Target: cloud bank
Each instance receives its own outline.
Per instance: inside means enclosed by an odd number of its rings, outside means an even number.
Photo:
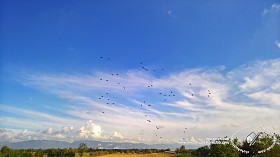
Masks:
[[[269,60],[257,61],[242,65],[231,70],[226,70],[220,67],[189,69],[162,75],[157,74],[143,70],[131,70],[117,73],[99,71],[94,73],[24,73],[17,79],[24,85],[52,96],[60,100],[54,105],[37,104],[42,108],[37,110],[2,104],[0,111],[6,115],[1,114],[0,121],[3,127],[0,131],[1,140],[18,141],[36,139],[50,139],[72,141],[86,139],[91,139],[107,141],[118,141],[156,143],[176,143],[183,139],[194,142],[209,137],[219,137],[230,136],[233,132],[241,127],[248,126],[253,127],[264,126],[279,134],[280,130],[279,122],[280,116],[280,59]]]

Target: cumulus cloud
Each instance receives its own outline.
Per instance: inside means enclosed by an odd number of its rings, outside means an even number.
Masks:
[[[113,135],[108,134],[104,134],[104,131],[101,126],[96,124],[91,120],[89,120],[85,124],[80,126],[75,129],[73,128],[75,127],[67,127],[69,126],[64,127],[63,126],[61,130],[57,129],[49,128],[41,132],[31,131],[26,129],[22,130],[12,130],[0,128],[0,136],[2,140],[13,141],[34,140],[65,140],[69,142],[71,142],[77,140],[90,139],[109,140],[115,140],[124,139],[123,135],[119,132],[115,131],[114,130]]]
[[[49,128],[41,133],[45,134],[52,134],[53,132],[53,128]]]
[[[98,125],[92,122],[94,121],[91,120],[87,122],[87,125],[83,126],[79,129],[79,135],[80,137],[89,138],[102,138],[103,131],[100,125]]]
[[[63,133],[67,133],[73,130],[73,126],[69,127],[63,127],[62,130]]]
[[[115,130],[112,137],[115,138],[120,139],[124,139],[124,138],[121,133],[120,133],[116,131]]]

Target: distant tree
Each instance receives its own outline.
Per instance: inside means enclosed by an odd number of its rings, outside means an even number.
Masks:
[[[210,147],[210,157],[239,157],[239,153],[240,154],[237,149],[236,149],[230,144],[211,144]]]
[[[35,157],[43,157],[43,150],[39,149],[35,151],[34,156]]]
[[[196,150],[196,153],[197,157],[209,157],[210,149],[208,146],[204,146],[199,148]]]
[[[78,148],[78,153],[80,156],[81,157],[83,156],[84,152],[86,152],[88,148],[86,144],[84,143],[80,143],[79,147]]]
[[[180,152],[185,152],[186,150],[185,146],[183,144],[179,149]]]
[[[3,154],[7,154],[9,152],[10,148],[7,146],[3,146],[1,149],[1,153]]]

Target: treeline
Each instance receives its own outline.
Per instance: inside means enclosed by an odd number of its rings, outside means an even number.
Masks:
[[[249,144],[245,141],[239,143],[236,138],[232,144],[231,141],[221,140],[216,140],[209,146],[204,146],[197,149],[188,149],[183,145],[175,150],[177,157],[253,157],[251,156],[260,157],[280,157],[280,146],[279,144],[280,140],[280,136],[278,135],[276,136],[277,140],[276,145],[273,145],[273,139],[267,136],[262,137],[257,139],[256,143],[252,145]],[[85,143],[81,143],[78,148],[52,149],[44,149],[46,150],[38,149],[11,149],[6,146],[2,146],[0,153],[0,157],[75,157],[76,154],[82,157],[86,154],[91,157],[104,155],[109,154],[147,154],[163,152],[173,153],[168,149],[107,149],[98,149],[88,148]],[[265,150],[261,153],[258,151]],[[234,148],[233,144],[236,146]],[[244,152],[241,151],[248,151]]]
[[[232,144],[230,140],[218,140],[212,141],[213,143],[208,146],[204,146],[197,149],[192,150],[188,150],[184,147],[186,146],[180,146],[182,147],[176,149],[177,157],[280,157],[280,136],[276,134],[276,143],[274,146],[273,143],[274,143],[272,138],[268,136],[264,136],[257,139],[255,143],[256,144],[251,145],[245,141],[239,142],[236,138]],[[233,146],[234,143],[236,147]]]
[[[82,157],[86,153],[88,153],[88,156],[92,157],[104,155],[109,154],[146,154],[157,153],[166,151],[170,151],[170,149],[160,149],[162,150],[154,149],[98,149],[88,148],[83,150],[83,149],[76,148],[54,149],[54,148],[42,150],[43,149],[11,149],[4,145],[1,149],[0,153],[0,157],[73,157],[77,154]]]

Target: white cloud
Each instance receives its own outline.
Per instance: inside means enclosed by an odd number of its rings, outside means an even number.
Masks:
[[[268,14],[270,11],[269,9],[264,9],[262,13],[264,15]]]
[[[172,14],[172,10],[168,10],[167,13],[170,17]]]
[[[69,127],[63,127],[62,130],[63,133],[67,133],[73,130],[73,126]]]
[[[53,128],[49,128],[41,133],[45,134],[52,134],[53,132]]]
[[[263,11],[262,14],[265,15],[272,12],[275,13],[280,11],[280,4],[279,3],[275,3],[273,4],[272,4],[271,8],[267,9],[266,7]]]
[[[68,103],[61,104],[62,110],[49,106],[48,109],[62,114],[51,114],[46,111],[37,111],[2,105],[0,111],[10,113],[23,118],[0,116],[0,122],[9,126],[21,128],[21,133],[10,133],[4,129],[0,130],[0,136],[4,139],[56,139],[67,140],[94,139],[157,143],[164,142],[173,142],[184,137],[190,141],[195,141],[193,137],[200,139],[216,136],[230,136],[237,126],[251,125],[273,127],[279,124],[280,114],[279,106],[280,90],[280,59],[258,61],[240,66],[230,71],[215,67],[211,69],[189,69],[161,76],[156,76],[150,73],[135,70],[121,73],[117,76],[112,76],[108,73],[82,74],[38,74],[34,73],[26,74],[23,83],[30,86],[52,94]],[[185,127],[189,128],[187,136],[183,131]],[[32,126],[27,131],[22,132],[27,126]],[[40,132],[36,131],[35,127],[45,131]],[[155,126],[162,126],[159,130]],[[101,81],[100,77],[106,79]],[[158,137],[163,136],[164,140]],[[127,88],[123,89],[124,84]]]
[[[115,138],[120,139],[124,139],[124,138],[121,133],[120,133],[116,131],[115,130],[112,137]]]
[[[100,125],[98,125],[92,122],[92,120],[91,120],[87,122],[87,125],[83,126],[79,129],[79,136],[85,138],[102,138],[103,131]]]
[[[280,11],[280,4],[278,3],[274,3],[271,7],[272,12],[273,11],[277,11],[276,12]]]
[[[280,48],[280,41],[275,41],[275,45],[279,48]]]

